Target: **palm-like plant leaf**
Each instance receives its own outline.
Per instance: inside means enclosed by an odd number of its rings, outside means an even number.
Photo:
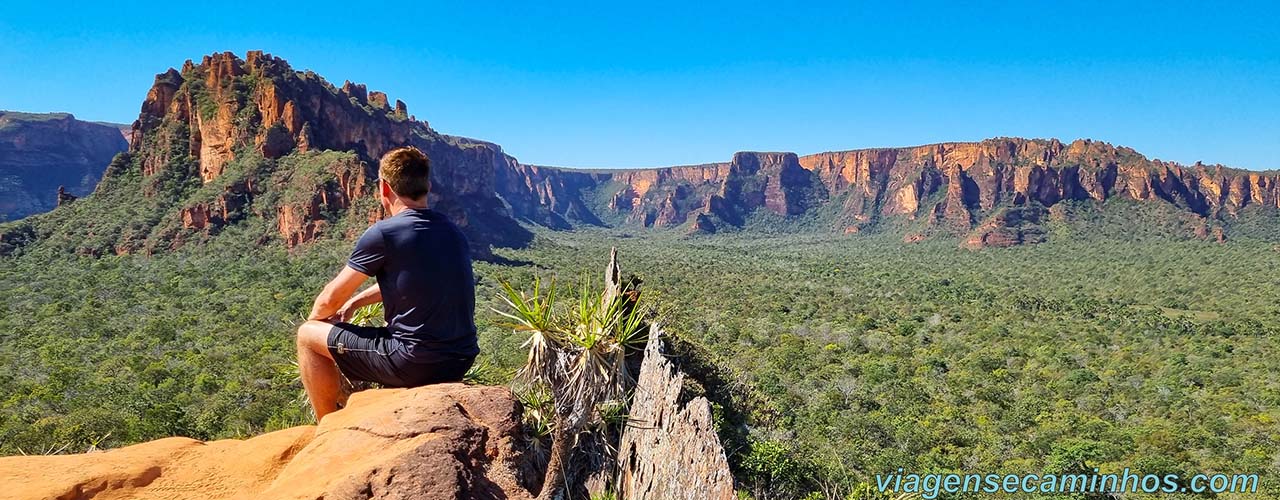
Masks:
[[[504,293],[502,298],[510,312],[494,309],[494,311],[508,319],[503,325],[517,332],[527,333],[529,336],[522,345],[529,350],[527,363],[517,373],[517,377],[530,383],[543,383],[550,384],[556,376],[552,368],[557,364],[555,346],[563,336],[556,325],[553,313],[556,301],[554,280],[543,290],[541,278],[535,278],[532,293],[527,295],[506,282],[501,283]]]

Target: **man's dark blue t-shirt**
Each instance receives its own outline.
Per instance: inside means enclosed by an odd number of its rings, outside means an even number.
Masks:
[[[404,343],[406,359],[417,362],[428,362],[476,356],[479,352],[474,319],[475,298],[474,281],[468,243],[459,229],[440,213],[427,209],[405,209],[395,215],[374,224],[359,239],[346,265],[357,271],[376,277],[381,293],[390,335]]]

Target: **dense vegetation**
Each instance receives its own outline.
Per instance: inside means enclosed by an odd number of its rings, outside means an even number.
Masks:
[[[483,355],[501,383],[524,361],[519,341],[488,308],[498,305],[499,280],[527,286],[535,276],[558,274],[569,283],[603,268],[610,246],[619,246],[625,273],[637,273],[668,326],[727,366],[733,379],[720,399],[742,403],[751,441],[729,441],[742,488],[759,497],[792,497],[869,482],[873,473],[894,471],[1039,472],[1099,467],[1104,471],[1260,473],[1267,491],[1280,492],[1280,356],[1275,347],[1280,328],[1280,283],[1274,272],[1280,249],[1266,239],[1240,238],[1225,245],[1117,230],[1094,235],[1060,223],[1047,244],[1006,249],[960,250],[953,239],[903,245],[899,235],[837,235],[757,231],[686,238],[675,232],[600,230],[542,233],[530,249],[497,251],[503,263],[476,263]],[[154,256],[76,256],[52,241],[0,262],[0,363],[10,368],[0,373],[0,454],[35,453],[122,445],[169,435],[215,438],[243,436],[306,422],[293,365],[293,331],[319,287],[343,262],[347,244],[325,239],[293,253],[259,243],[261,227],[233,225],[209,242]]]

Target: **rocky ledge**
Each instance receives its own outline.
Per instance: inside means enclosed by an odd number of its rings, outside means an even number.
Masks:
[[[92,498],[99,499],[238,498],[307,499],[322,498],[531,498],[518,478],[521,431],[518,404],[506,388],[445,384],[411,389],[385,389],[360,392],[352,396],[348,408],[331,415],[318,426],[299,426],[243,440],[199,441],[178,436],[108,451],[75,455],[0,457],[0,498]]]

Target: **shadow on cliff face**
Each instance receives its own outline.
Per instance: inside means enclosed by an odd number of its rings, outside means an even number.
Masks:
[[[67,113],[53,113],[43,114],[0,111],[0,222],[17,220],[30,215],[45,212],[58,206],[63,193],[79,197],[90,193],[115,155],[126,150],[128,145],[118,126],[82,121]]]

